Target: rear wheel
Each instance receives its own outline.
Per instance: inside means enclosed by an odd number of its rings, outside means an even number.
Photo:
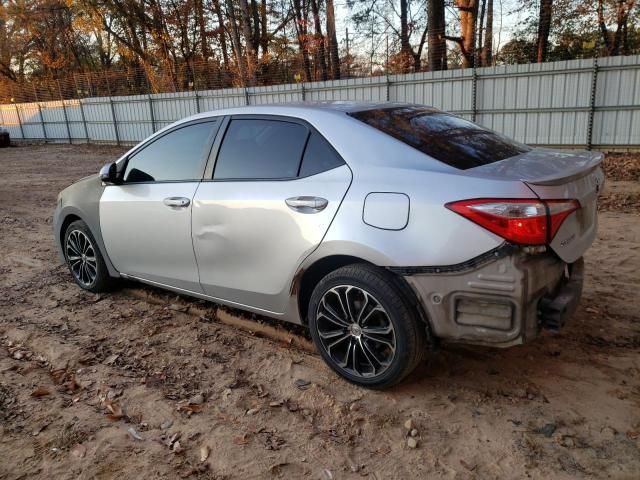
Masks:
[[[81,288],[93,292],[101,292],[109,290],[114,285],[114,280],[109,274],[105,262],[93,236],[85,222],[78,220],[71,223],[67,228],[65,233],[63,246],[66,262],[74,280]]]
[[[313,341],[323,358],[332,369],[351,382],[371,388],[385,388],[400,382],[423,360],[427,347],[427,337],[424,325],[416,315],[405,295],[397,285],[389,272],[365,263],[343,267],[329,274],[321,280],[314,290],[309,305],[309,324]]]

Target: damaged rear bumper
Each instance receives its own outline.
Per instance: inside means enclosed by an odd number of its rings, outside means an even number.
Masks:
[[[576,263],[568,265],[550,253],[527,253],[524,249],[508,245],[503,246],[465,264],[448,267],[393,268],[392,270],[404,276],[417,295],[424,308],[434,335],[442,340],[505,347],[523,343],[537,336],[543,328],[559,329],[575,311],[581,295],[583,278],[583,262],[580,258]]]

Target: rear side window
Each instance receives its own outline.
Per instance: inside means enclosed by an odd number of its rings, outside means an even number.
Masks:
[[[313,175],[344,165],[344,162],[326,140],[318,134],[314,132],[310,136],[306,146],[301,167],[299,176],[304,177]]]
[[[187,126],[171,132],[154,141],[150,144],[132,155],[128,160],[124,176],[124,182],[182,181],[193,180],[201,180],[204,168],[204,150],[215,126],[215,122],[207,122]]]
[[[276,120],[244,119],[234,119],[230,123],[219,151],[215,166],[214,179],[270,179],[293,178],[297,176],[308,133],[307,128],[300,124]]]
[[[530,147],[456,116],[433,109],[422,107],[407,106],[382,109],[375,109],[349,113],[351,116],[450,166],[463,170],[488,164],[518,155],[530,151]]]

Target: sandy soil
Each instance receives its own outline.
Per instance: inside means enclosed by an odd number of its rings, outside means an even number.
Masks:
[[[56,257],[52,237],[51,216],[58,191],[77,178],[90,174],[123,150],[110,147],[28,146],[0,150],[0,479],[37,478],[389,478],[638,478],[640,467],[640,320],[638,294],[640,279],[640,237],[639,178],[615,167],[622,160],[637,167],[639,160],[624,155],[607,159],[610,173],[598,239],[588,254],[586,288],[580,309],[569,326],[559,334],[547,334],[531,344],[506,350],[447,346],[440,349],[403,384],[386,392],[363,391],[338,379],[308,347],[308,341],[298,330],[275,325],[203,302],[132,284],[110,294],[94,295],[80,291]],[[408,448],[407,420],[417,432],[417,449]]]

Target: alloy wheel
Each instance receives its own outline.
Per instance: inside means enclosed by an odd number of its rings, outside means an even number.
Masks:
[[[94,247],[88,236],[83,232],[79,230],[74,230],[69,233],[66,240],[65,251],[68,263],[72,273],[76,279],[84,286],[90,286],[95,281],[97,274],[97,261]]]
[[[316,314],[317,331],[323,348],[336,365],[352,375],[360,377],[375,377],[387,370],[392,363],[396,353],[396,337],[394,328],[387,312],[378,300],[370,293],[361,288],[351,285],[341,285],[329,289],[319,302]]]

